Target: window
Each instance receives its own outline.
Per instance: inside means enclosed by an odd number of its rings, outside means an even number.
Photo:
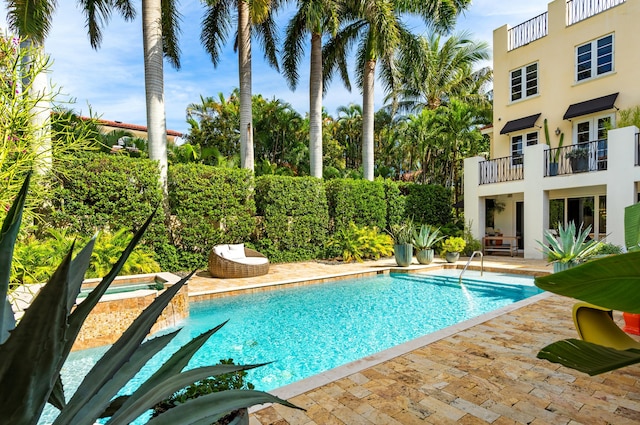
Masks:
[[[613,34],[609,35],[582,45],[577,47],[576,52],[576,80],[580,81],[608,73],[613,71],[613,57],[614,53],[613,44]]]
[[[524,67],[511,71],[511,101],[515,101],[538,94],[538,63],[534,63]]]
[[[523,162],[523,143],[526,142],[526,146],[534,145],[538,143],[538,132],[532,132],[523,135],[519,135],[511,137],[511,147],[512,165],[521,165]]]
[[[584,148],[589,149],[589,168],[591,171],[598,170],[607,170],[607,155],[608,151],[607,132],[612,125],[613,121],[613,115],[602,116],[586,119],[575,123],[574,132],[575,138],[574,143]]]

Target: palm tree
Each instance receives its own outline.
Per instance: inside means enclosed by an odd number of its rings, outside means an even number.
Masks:
[[[273,2],[269,0],[255,0],[250,2],[246,0],[205,0],[206,11],[202,24],[201,40],[215,67],[219,64],[222,47],[226,41],[232,20],[232,9],[237,8],[237,37],[235,45],[238,51],[239,67],[241,167],[254,170],[254,152],[253,137],[251,65],[251,40],[252,30],[256,28],[256,34],[262,42],[265,52],[265,57],[270,65],[278,69],[276,50],[277,36],[273,13],[279,5],[278,1]]]
[[[385,102],[392,101],[392,109],[414,112],[424,108],[435,109],[453,97],[478,105],[484,104],[486,100],[483,90],[484,86],[492,77],[491,69],[486,67],[474,72],[472,69],[481,62],[489,59],[489,45],[484,42],[475,42],[469,38],[469,34],[464,32],[452,35],[441,44],[441,34],[433,33],[426,37],[419,37],[415,43],[408,44],[399,49],[396,62],[399,80],[393,91],[386,97]]]
[[[325,33],[335,34],[338,26],[338,17],[337,2],[333,0],[298,0],[298,10],[291,20],[287,28],[284,46],[283,70],[288,83],[294,91],[298,82],[298,70],[303,50],[302,46],[305,35],[310,34],[311,38],[311,48],[309,94],[310,99],[309,112],[310,127],[309,134],[310,176],[321,178],[323,174],[322,131],[322,101],[323,89],[322,38]]]
[[[175,68],[180,67],[176,36],[178,16],[174,0],[142,0],[143,18],[143,35],[148,137],[150,159],[159,161],[160,183],[166,196],[167,190],[167,171],[166,128],[164,105],[163,72],[163,52]],[[9,0],[7,8],[10,26],[21,36],[42,47],[44,53],[44,42],[49,31],[53,14],[57,5],[56,0],[46,0],[35,2],[27,2],[16,0]],[[86,17],[86,24],[91,45],[95,49],[99,48],[102,40],[102,26],[109,21],[112,11],[117,11],[126,20],[132,20],[136,15],[130,0],[78,0],[78,4]]]
[[[332,67],[326,73],[328,79],[337,67],[345,79],[345,53],[353,43],[358,42],[358,49],[356,55],[357,71],[357,82],[363,93],[363,108],[362,153],[365,179],[374,180],[374,85],[376,64],[380,61],[388,72],[384,79],[387,91],[391,91],[397,79],[393,62],[393,55],[401,44],[411,39],[412,35],[401,20],[401,16],[410,15],[421,17],[429,26],[442,30],[449,30],[454,26],[457,15],[470,5],[471,0],[454,0],[450,1],[424,0],[346,0],[341,13],[347,23],[330,42],[327,48],[333,51],[332,57],[339,57],[343,59],[333,59],[326,64]]]
[[[341,106],[337,108],[338,117],[337,122],[338,127],[337,131],[336,138],[344,147],[345,159],[345,166],[357,169],[360,165],[358,152],[361,147],[359,142],[362,140],[362,107],[359,105],[351,104],[347,106]]]

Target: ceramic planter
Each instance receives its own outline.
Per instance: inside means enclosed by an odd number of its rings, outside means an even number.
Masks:
[[[556,176],[558,173],[558,168],[559,164],[556,162],[550,162],[549,165],[549,175],[552,176]]]
[[[587,157],[580,157],[576,158],[570,158],[570,162],[571,164],[572,170],[574,173],[587,171],[589,166],[589,158]]]
[[[419,263],[425,265],[429,264],[433,261],[434,255],[434,250],[432,249],[424,249],[416,252],[416,258]]]
[[[450,263],[454,263],[458,261],[460,254],[459,252],[447,252],[445,255],[445,257],[446,261]]]
[[[577,265],[579,264],[570,261],[568,262],[553,262],[553,272],[556,273],[563,271],[564,271]]]
[[[394,245],[394,253],[396,261],[398,266],[405,267],[409,266],[411,264],[413,255],[413,245],[409,243],[402,244],[398,244]]]

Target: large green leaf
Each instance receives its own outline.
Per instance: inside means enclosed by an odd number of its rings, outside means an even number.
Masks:
[[[640,363],[640,350],[634,349],[630,349],[622,351],[576,339],[569,339],[555,342],[545,347],[538,353],[537,357],[543,359],[586,373],[592,376],[634,364]]]
[[[535,285],[544,290],[585,301],[606,308],[634,313],[640,313],[640,251],[611,256],[591,261],[564,271],[535,279]]]
[[[24,206],[26,199],[31,173],[28,173],[19,193],[8,212],[3,222],[2,228],[0,230],[0,344],[4,343],[7,339],[9,335],[9,331],[15,327],[15,321],[12,309],[10,303],[4,301],[7,297],[10,279],[14,246],[20,227]]]
[[[625,208],[624,220],[625,230],[625,243],[628,250],[633,251],[640,249],[640,203],[636,203]]]
[[[251,390],[229,390],[210,394],[189,400],[183,404],[179,405],[156,417],[151,419],[146,425],[173,425],[178,424],[183,425],[210,424],[215,422],[228,413],[235,410],[244,408],[259,404],[270,403],[278,403],[290,407],[300,409],[300,408],[284,400],[270,394],[263,392]]]

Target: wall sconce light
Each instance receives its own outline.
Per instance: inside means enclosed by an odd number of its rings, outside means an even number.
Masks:
[[[560,135],[561,131],[558,126],[555,131],[555,135],[558,136]]]

